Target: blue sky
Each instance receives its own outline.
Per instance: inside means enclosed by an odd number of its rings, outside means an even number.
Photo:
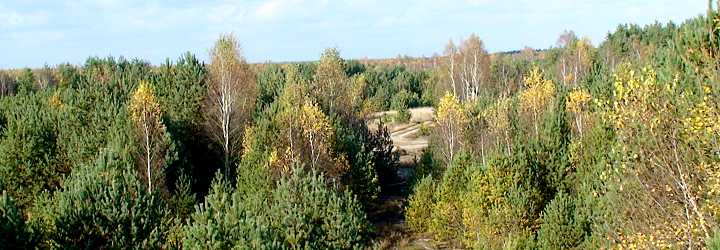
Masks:
[[[600,43],[607,33],[621,23],[647,24],[657,20],[678,22],[705,12],[707,0],[445,0],[333,0],[270,0],[262,1],[240,0],[209,0],[205,1],[175,0],[1,0],[0,5],[0,68],[38,67],[45,64],[54,65],[64,62],[82,64],[88,56],[123,56],[127,58],[141,58],[157,65],[167,58],[175,59],[187,50],[204,59],[218,34],[232,31],[241,42],[245,56],[251,62],[302,60],[316,60],[325,47],[338,47],[345,58],[379,58],[394,57],[400,54],[415,56],[428,55],[441,51],[449,39],[458,40],[472,33],[478,34],[490,52],[520,49],[524,47],[545,48],[552,46],[563,29],[573,30],[580,36],[590,37],[595,44]]]

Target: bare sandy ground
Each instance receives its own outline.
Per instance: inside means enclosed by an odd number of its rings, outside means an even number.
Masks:
[[[400,153],[400,160],[401,164],[406,163],[411,163],[415,158],[419,158],[422,153],[428,146],[429,137],[420,133],[422,127],[430,128],[434,127],[434,109],[431,107],[422,107],[410,109],[411,117],[408,123],[392,123],[392,117],[397,114],[397,111],[388,111],[378,112],[370,116],[371,119],[368,121],[370,129],[377,129],[378,122],[382,119],[388,128],[395,147],[394,149]]]
[[[390,111],[378,112],[371,115],[368,121],[368,127],[372,130],[376,130],[381,120],[388,129],[394,145],[394,151],[399,152],[401,168],[398,174],[404,170],[411,169],[424,151],[428,147],[429,135],[421,135],[421,128],[425,126],[429,130],[435,126],[434,115],[434,109],[431,107],[422,107],[410,109],[411,117],[409,121],[405,123],[394,123],[393,118],[397,113],[397,111]],[[405,224],[402,216],[406,202],[406,197],[394,195],[394,196],[383,197],[384,201],[385,212],[394,215],[399,215],[400,218],[391,217],[375,222],[381,235],[379,248],[384,249],[430,249],[447,248],[431,240],[433,238],[429,235],[415,234],[408,231]],[[404,181],[399,184],[407,184]]]

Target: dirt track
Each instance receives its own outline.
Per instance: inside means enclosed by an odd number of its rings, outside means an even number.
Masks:
[[[404,211],[407,201],[408,187],[407,179],[415,167],[416,161],[428,146],[429,136],[421,134],[424,127],[429,131],[434,125],[434,109],[430,107],[410,108],[411,117],[409,121],[404,123],[396,123],[392,121],[397,111],[386,111],[372,114],[368,123],[370,129],[376,129],[381,119],[388,129],[394,145],[394,150],[400,154],[400,167],[398,174],[403,181],[392,186],[394,190],[390,190],[381,197],[382,204],[372,219],[378,230],[377,247],[381,249],[437,249],[436,245],[431,243],[430,237],[414,234],[408,231],[404,222]]]
[[[429,138],[427,135],[421,135],[421,127],[430,128],[434,127],[434,109],[431,107],[421,107],[410,109],[411,117],[409,123],[395,123],[389,122],[385,124],[388,128],[395,146],[395,150],[400,152],[400,158],[401,164],[412,164],[414,159],[422,154],[423,150],[427,149]],[[376,128],[379,119],[386,121],[392,121],[392,117],[398,113],[395,111],[386,111],[373,114],[370,123],[370,128]]]

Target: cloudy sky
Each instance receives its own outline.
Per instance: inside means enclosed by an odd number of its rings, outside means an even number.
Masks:
[[[437,0],[267,0],[263,1],[243,0],[66,0],[1,0],[0,5],[0,68],[36,67],[66,62],[81,64],[90,56],[123,56],[127,58],[141,58],[155,64],[161,63],[167,58],[175,59],[187,50],[203,59],[220,33],[233,32],[241,42],[246,58],[252,62],[302,60],[315,60],[325,47],[338,47],[345,58],[377,58],[392,57],[402,54],[414,56],[429,55],[440,52],[449,39],[458,40],[472,33],[478,34],[490,52],[519,49],[523,47],[546,48],[553,45],[562,30],[574,30],[579,36],[588,36],[596,44],[620,23],[678,22],[705,12],[707,0]]]

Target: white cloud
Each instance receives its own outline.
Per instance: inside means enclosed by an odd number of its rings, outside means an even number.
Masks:
[[[0,5],[0,27],[10,29],[32,27],[41,26],[47,23],[49,19],[48,13],[44,11],[38,11],[22,12],[4,7],[5,6]]]
[[[256,18],[262,21],[272,21],[277,20],[282,17],[286,15],[293,10],[297,10],[310,3],[303,0],[268,0],[256,7],[253,14]]]

